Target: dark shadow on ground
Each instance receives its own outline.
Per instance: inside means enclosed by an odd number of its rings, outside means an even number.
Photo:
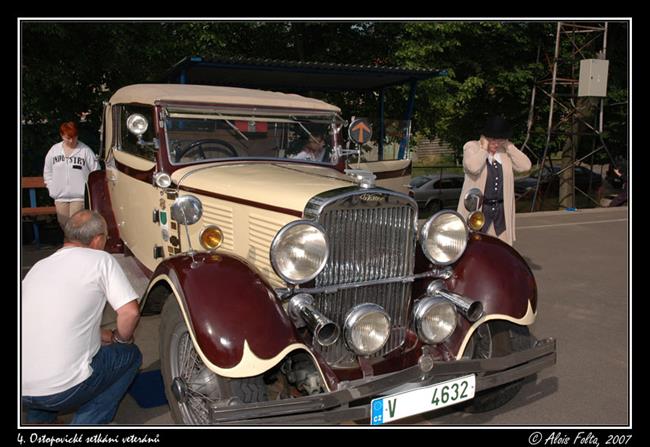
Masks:
[[[531,269],[532,270],[542,270],[542,266],[537,264],[532,261],[529,257],[523,256],[524,259],[528,265]]]

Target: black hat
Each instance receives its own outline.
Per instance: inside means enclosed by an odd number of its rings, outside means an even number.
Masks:
[[[488,138],[503,139],[507,139],[511,137],[512,133],[512,129],[506,120],[500,116],[491,116],[487,121],[482,130],[481,134]]]

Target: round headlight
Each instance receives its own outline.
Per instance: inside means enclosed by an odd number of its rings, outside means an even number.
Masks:
[[[426,343],[431,344],[440,343],[447,339],[455,330],[457,323],[457,314],[454,304],[440,298],[426,297],[417,302],[414,308],[414,319],[417,333],[420,339]]]
[[[148,128],[148,122],[146,118],[141,114],[135,113],[130,115],[127,119],[126,123],[128,130],[136,136],[140,136],[144,134]]]
[[[327,239],[323,229],[316,224],[306,221],[294,221],[283,227],[278,233],[273,240],[270,253],[271,263],[276,273],[287,282],[294,284],[300,284],[309,281],[318,275],[326,264],[329,254]]]
[[[218,248],[223,242],[223,232],[218,226],[214,225],[209,225],[201,231],[199,238],[201,244],[205,249],[209,250],[213,250]]]
[[[161,188],[166,188],[170,186],[172,181],[170,175],[164,172],[156,172],[153,177],[153,178],[155,185]]]
[[[423,226],[420,233],[420,243],[425,256],[433,263],[440,265],[448,265],[453,263],[461,257],[467,245],[469,231],[462,217],[457,213],[453,211],[442,211],[432,216]]]
[[[353,351],[359,355],[368,356],[380,350],[386,343],[390,334],[391,321],[389,316],[383,308],[375,304],[367,303],[356,306],[350,311],[346,318],[344,326],[344,333],[347,344]]]

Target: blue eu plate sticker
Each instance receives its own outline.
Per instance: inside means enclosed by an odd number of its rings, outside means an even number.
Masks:
[[[372,402],[371,421],[371,425],[379,425],[383,423],[383,399],[379,399]]]

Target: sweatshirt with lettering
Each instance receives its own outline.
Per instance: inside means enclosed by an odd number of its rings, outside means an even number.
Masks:
[[[77,140],[77,146],[70,156],[66,158],[63,148],[63,142],[56,143],[51,147],[46,156],[43,174],[44,180],[49,192],[50,197],[57,201],[67,202],[84,200],[85,188],[89,173],[99,169],[99,164],[96,156],[92,150],[85,144]]]

